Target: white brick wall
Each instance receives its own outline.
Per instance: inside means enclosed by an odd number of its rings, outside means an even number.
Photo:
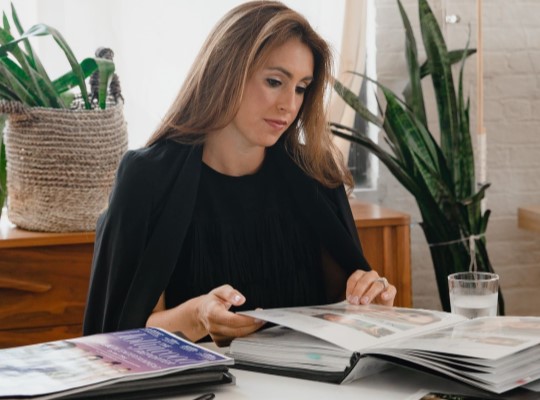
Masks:
[[[507,314],[540,315],[540,234],[517,229],[517,208],[522,205],[540,202],[540,0],[488,0],[483,2],[484,68],[484,124],[486,129],[488,149],[487,170],[488,180],[493,184],[487,193],[487,205],[492,211],[487,233],[487,246],[494,268],[501,276],[501,282],[506,302]],[[358,197],[409,213],[412,217],[411,237],[413,281],[413,301],[415,307],[440,308],[429,251],[421,229],[417,224],[419,215],[415,201],[381,164],[379,185],[376,191],[360,193]],[[405,63],[403,49],[404,37],[396,0],[376,0],[376,7],[378,80],[399,91],[405,79]],[[457,14],[462,18],[459,24],[443,26],[449,49],[464,48],[470,25],[471,47],[476,47],[476,2],[471,0],[429,0],[440,21],[448,14]],[[465,89],[471,100],[471,132],[476,131],[476,55],[467,60]],[[422,55],[417,13],[417,0],[402,0],[417,34],[418,45]],[[434,100],[427,108],[434,110]]]

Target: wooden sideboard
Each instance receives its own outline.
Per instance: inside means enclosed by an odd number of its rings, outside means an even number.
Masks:
[[[412,307],[411,259],[410,248],[410,216],[406,214],[374,204],[351,200],[350,203],[365,257],[372,267],[382,276],[386,277],[397,289],[397,295],[395,301],[395,306],[406,307]]]
[[[2,217],[0,221],[0,348],[80,336],[82,331],[82,320],[87,292],[95,232],[69,233],[43,233],[20,230]],[[410,245],[409,240],[409,216],[386,208],[352,200],[351,205],[365,254],[372,267],[397,286],[398,294],[395,305],[411,307]]]
[[[4,218],[0,219],[0,348],[79,336],[82,331],[82,317],[85,305],[95,234],[91,232],[75,233],[44,233],[24,231],[15,227]]]

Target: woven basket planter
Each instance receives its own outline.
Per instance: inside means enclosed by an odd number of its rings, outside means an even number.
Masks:
[[[76,110],[41,108],[29,108],[15,102],[0,102],[0,111],[9,115],[4,131],[7,165],[8,219],[22,229],[51,232],[90,231],[95,229],[97,217],[106,206],[118,164],[127,147],[127,130],[121,102],[104,110]]]

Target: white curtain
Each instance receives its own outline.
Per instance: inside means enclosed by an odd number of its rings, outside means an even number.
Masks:
[[[352,71],[365,73],[366,51],[367,0],[346,0],[344,17],[343,30],[341,45],[341,50],[339,54],[339,66],[337,77],[341,82],[355,93],[359,94],[362,83],[362,78],[349,72]],[[330,107],[330,121],[340,123],[347,126],[352,127],[354,123],[355,112],[333,91]],[[350,142],[341,138],[335,137],[335,142],[343,154],[345,161],[348,161]]]

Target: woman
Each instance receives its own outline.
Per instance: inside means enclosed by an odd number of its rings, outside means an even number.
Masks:
[[[355,304],[374,302],[391,305],[396,293],[395,287],[372,271],[363,256],[344,188],[351,176],[335,153],[325,118],[323,97],[329,81],[331,60],[328,46],[313,30],[305,19],[279,2],[255,1],[243,4],[230,11],[216,26],[203,46],[177,98],[145,148],[126,153],[120,165],[108,208],[98,221],[92,276],[84,324],[84,334],[146,326],[157,326],[181,333],[194,342],[208,335],[219,345],[227,344],[235,337],[246,335],[260,328],[261,322],[233,312],[243,309],[295,306],[319,304],[344,298]]]

